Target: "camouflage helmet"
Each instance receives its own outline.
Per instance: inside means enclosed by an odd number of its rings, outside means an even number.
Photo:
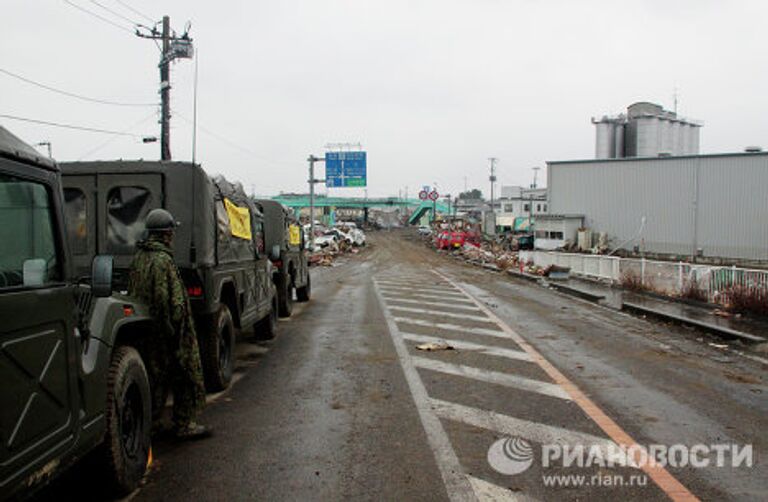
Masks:
[[[148,214],[145,220],[145,227],[147,231],[151,233],[156,232],[161,232],[172,231],[179,225],[174,219],[171,213],[164,209],[153,209]]]

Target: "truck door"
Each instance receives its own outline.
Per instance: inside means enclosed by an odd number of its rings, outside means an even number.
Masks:
[[[145,216],[153,209],[163,207],[163,194],[162,175],[150,173],[136,173],[132,174],[98,174],[98,185],[97,204],[100,209],[97,216],[99,233],[97,254],[113,254],[115,269],[126,269],[130,266],[137,242],[143,238]]]
[[[92,259],[96,254],[97,238],[96,231],[96,175],[78,175],[76,176],[62,176],[62,182],[63,186],[65,221],[67,229],[67,234],[76,277],[89,275]]]
[[[30,176],[28,167],[0,160],[0,241],[4,250],[0,255],[0,396],[0,494],[7,490],[8,486],[41,469],[74,443],[78,426],[76,385],[77,342],[74,331],[76,316],[73,287],[65,282],[64,236],[56,192],[60,188],[51,184],[52,175]]]
[[[269,295],[271,280],[270,274],[268,272],[269,260],[265,246],[264,222],[262,216],[258,215],[254,215],[253,222],[253,234],[255,258],[255,269],[257,285],[256,292],[257,298],[256,298],[260,313],[265,314],[271,308]]]

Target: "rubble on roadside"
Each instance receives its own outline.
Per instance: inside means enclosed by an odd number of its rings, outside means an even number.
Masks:
[[[347,254],[358,254],[362,246],[366,246],[366,236],[364,231],[349,223],[346,223],[330,228],[320,225],[315,225],[315,245],[313,250],[308,243],[307,248],[309,252],[308,263],[313,266],[333,266],[335,261],[339,256]],[[305,230],[309,233],[309,225],[306,225]]]

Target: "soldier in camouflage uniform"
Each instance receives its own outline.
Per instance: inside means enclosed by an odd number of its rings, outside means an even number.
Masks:
[[[147,365],[154,382],[153,399],[155,406],[162,406],[168,387],[173,395],[173,420],[177,436],[182,438],[207,436],[211,430],[195,421],[205,402],[205,394],[200,357],[188,296],[173,257],[172,242],[175,228],[177,224],[170,213],[162,209],[155,209],[148,214],[145,224],[149,238],[140,242],[131,266],[129,286],[129,294],[137,298],[147,305],[159,328],[159,338],[151,340]]]

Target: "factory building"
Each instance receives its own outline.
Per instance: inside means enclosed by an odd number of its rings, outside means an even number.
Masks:
[[[595,157],[599,159],[693,155],[699,154],[699,134],[702,123],[678,117],[676,112],[665,110],[659,105],[646,102],[639,102],[629,106],[626,113],[615,116],[604,116],[598,120],[593,117],[592,122],[596,128],[596,142]]]
[[[702,257],[734,261],[768,261],[768,154],[751,148],[746,153],[615,158],[575,161],[548,162],[549,213],[553,215],[581,215],[584,224],[595,236],[604,231],[609,240],[609,247],[673,257]],[[574,243],[577,235],[567,235],[566,239]]]

